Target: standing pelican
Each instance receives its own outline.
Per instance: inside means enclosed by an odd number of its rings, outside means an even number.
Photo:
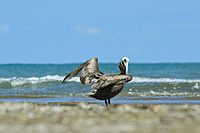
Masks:
[[[80,79],[81,83],[85,85],[88,84],[92,84],[92,89],[93,87],[92,93],[88,96],[101,100],[105,100],[105,103],[108,107],[108,103],[110,106],[110,99],[115,96],[119,94],[123,88],[125,83],[126,83],[132,80],[132,76],[131,75],[127,75],[128,71],[128,64],[129,60],[127,57],[123,57],[120,62],[119,65],[120,73],[118,74],[104,74],[99,70],[98,63],[98,58],[94,57],[82,64],[77,68],[66,76],[63,80],[62,82],[63,84],[66,80],[71,78],[77,75],[78,74],[80,75]]]

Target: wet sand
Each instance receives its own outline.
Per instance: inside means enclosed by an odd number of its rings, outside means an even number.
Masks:
[[[113,105],[108,108],[102,105],[93,104],[85,103],[62,103],[44,104],[22,103],[0,103],[0,133],[16,133],[20,132],[35,133],[98,133],[154,133],[158,132],[161,133],[169,133],[173,132],[180,133],[200,133],[200,105],[132,105],[125,104],[121,105]]]

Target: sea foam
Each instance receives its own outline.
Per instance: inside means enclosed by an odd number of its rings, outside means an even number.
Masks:
[[[130,82],[146,82],[161,83],[174,83],[172,82],[177,83],[200,83],[200,79],[179,79],[165,78],[154,78],[140,77],[133,77],[133,80]]]
[[[46,75],[48,76],[38,77],[15,77],[7,78],[1,77],[0,80],[0,87],[8,85],[6,86],[9,86],[14,87],[28,85],[32,85],[45,83],[60,82],[64,79],[64,76],[56,75]],[[133,79],[130,83],[149,83],[149,82],[154,83],[200,83],[200,79],[181,79],[163,78],[157,78],[139,77],[133,77]],[[65,82],[80,82],[80,78],[78,77],[74,77],[70,79]]]
[[[28,84],[36,84],[48,82],[61,81],[62,81],[63,77],[64,78],[63,76],[55,75],[46,75],[48,76],[40,77],[27,77],[29,78],[22,77],[18,77],[4,78],[0,78],[0,85],[2,84],[6,84],[6,83],[11,85],[13,87],[18,86],[22,86]]]

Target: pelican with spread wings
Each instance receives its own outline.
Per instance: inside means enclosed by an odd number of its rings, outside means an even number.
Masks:
[[[131,75],[127,75],[128,71],[128,64],[129,60],[127,57],[123,57],[120,62],[119,65],[120,73],[118,74],[105,74],[100,71],[98,65],[98,58],[95,57],[88,60],[66,76],[63,80],[62,82],[63,84],[66,80],[71,78],[79,74],[81,83],[85,85],[92,84],[92,92],[88,95],[91,97],[101,100],[105,100],[105,103],[108,107],[108,103],[110,106],[110,99],[119,94],[123,88],[125,83],[126,83],[132,80],[132,76]]]

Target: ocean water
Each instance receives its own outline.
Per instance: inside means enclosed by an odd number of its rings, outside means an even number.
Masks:
[[[62,102],[86,102],[93,103],[104,104],[104,101],[97,100],[89,97],[85,94],[91,92],[91,86],[85,86],[80,83],[79,77],[75,77],[71,79],[64,84],[61,83],[65,75],[67,74],[80,65],[81,64],[0,64],[0,102],[35,102],[39,103]],[[133,76],[133,79],[130,83],[126,84],[123,90],[119,95],[112,99],[112,104],[182,104],[200,104],[200,63],[163,63],[147,64],[129,64],[129,74]],[[105,73],[119,73],[118,64],[109,63],[107,64],[100,64],[100,70]]]

